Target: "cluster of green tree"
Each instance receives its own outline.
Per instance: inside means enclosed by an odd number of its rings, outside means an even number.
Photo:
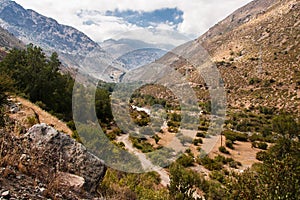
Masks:
[[[13,91],[27,98],[49,112],[66,121],[71,121],[73,117],[72,112],[72,95],[74,83],[74,79],[68,74],[62,74],[59,69],[61,64],[58,58],[58,54],[54,52],[50,57],[47,57],[41,48],[31,44],[25,49],[12,49],[0,63],[0,80],[0,104],[4,103],[8,91]],[[91,101],[95,101],[95,108],[97,117],[101,123],[109,124],[113,118],[110,103],[110,92],[113,92],[114,85],[101,83],[97,89],[95,95]],[[86,109],[86,105],[78,105],[78,110],[82,111],[80,117],[83,118],[88,119],[85,115],[89,113],[94,113]],[[69,124],[71,129],[75,130],[75,124],[71,122]],[[88,94],[79,94],[82,96],[88,96]],[[80,91],[88,91],[88,87],[86,89]]]
[[[229,113],[229,119],[225,121],[226,124],[228,128],[231,128],[239,131],[246,132],[259,132],[263,134],[261,138],[258,139],[263,140],[267,140],[271,141],[272,135],[271,136],[272,124],[272,119],[274,115],[276,110],[273,108],[258,106],[260,107],[251,107],[242,111],[237,112],[233,113]]]
[[[69,74],[64,75],[59,72],[60,60],[59,62],[57,53],[53,53],[49,58],[44,53],[41,48],[29,44],[26,49],[22,50],[14,49],[10,51],[0,64],[0,69],[1,73],[5,74],[13,80],[13,85],[17,92],[26,97],[33,102],[39,102],[39,105],[44,109],[53,113],[66,120],[70,120],[72,116],[71,112],[72,110],[72,92],[74,81]],[[0,85],[3,85],[2,81]]]

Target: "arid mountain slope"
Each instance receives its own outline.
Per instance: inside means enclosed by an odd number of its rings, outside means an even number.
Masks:
[[[220,23],[220,26],[228,26],[231,30],[222,29],[223,31],[218,27],[213,28],[209,31],[212,36],[207,33],[197,40],[209,53],[218,66],[229,92],[228,95],[229,105],[234,107],[265,106],[272,106],[290,111],[299,113],[300,107],[299,95],[300,89],[300,74],[299,57],[300,50],[299,46],[300,36],[300,6],[299,1],[293,0],[287,0],[281,1],[277,0],[269,1],[257,0],[242,8]],[[245,18],[235,19],[232,25],[228,20],[234,18],[239,13],[250,13],[245,23],[235,23]],[[252,12],[246,9],[252,7]]]
[[[220,73],[223,80],[227,95],[227,102],[228,108],[237,109],[250,108],[262,106],[269,107],[275,107],[279,110],[284,110],[299,114],[300,108],[300,50],[299,46],[300,36],[300,3],[296,0],[256,0],[241,8],[216,25],[203,35],[196,40],[187,44],[177,48],[160,59],[156,63],[163,66],[168,65],[185,76],[196,91],[199,98],[204,100],[209,98],[209,93],[207,83],[208,78],[214,79],[214,77],[205,77],[207,74],[199,72],[199,68],[207,70],[214,62]]]

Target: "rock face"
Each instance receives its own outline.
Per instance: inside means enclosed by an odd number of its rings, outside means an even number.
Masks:
[[[95,192],[97,187],[104,176],[106,171],[106,168],[103,162],[98,158],[87,151],[85,147],[81,144],[72,139],[68,135],[59,132],[50,126],[48,126],[45,124],[40,124],[32,127],[24,137],[23,139],[30,141],[30,146],[32,150],[39,154],[43,154],[54,160],[56,165],[57,166],[51,166],[57,169],[56,170],[64,172],[72,173],[83,178],[84,180],[83,188],[87,191],[91,192]],[[45,155],[45,151],[49,153],[48,155]]]
[[[13,121],[0,131],[0,199],[9,196],[13,199],[82,199],[97,199],[102,196],[96,192],[98,185],[102,180],[106,172],[106,167],[100,159],[88,152],[82,144],[78,143],[67,134],[59,132],[52,127],[45,124],[38,124],[29,129],[27,133],[23,135],[22,132],[18,134],[14,132],[15,127],[15,122]]]

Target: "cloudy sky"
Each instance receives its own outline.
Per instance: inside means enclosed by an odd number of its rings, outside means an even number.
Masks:
[[[61,0],[45,0],[41,1],[35,0],[14,0],[27,9],[32,9],[48,17],[54,18],[60,23],[72,26],[83,32],[96,41],[101,42],[107,39],[114,38],[118,39],[125,35],[130,38],[133,34],[136,39],[147,39],[153,42],[159,40],[171,40],[167,42],[177,45],[184,40],[197,38],[215,24],[240,7],[252,0],[158,0],[69,0],[65,1]]]

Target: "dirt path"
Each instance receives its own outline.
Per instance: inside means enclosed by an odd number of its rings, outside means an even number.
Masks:
[[[20,97],[15,97],[17,98],[14,98],[15,103],[20,103],[20,112],[19,112],[9,115],[13,118],[19,121],[26,120],[26,118],[31,117],[36,117],[37,114],[39,119],[35,122],[40,123],[45,123],[52,126],[59,131],[72,135],[72,130],[63,122],[54,116],[43,110],[39,107],[36,105],[25,99]]]
[[[141,163],[144,170],[146,171],[153,170],[151,171],[156,171],[160,176],[161,180],[161,184],[166,187],[166,186],[170,184],[170,179],[168,174],[166,170],[162,168],[158,167],[157,167],[154,165],[152,163],[149,159],[146,158],[146,155],[140,152],[136,149],[134,148],[132,144],[129,140],[129,136],[127,133],[126,135],[119,136],[117,140],[118,142],[122,142],[124,143],[127,150],[137,156]]]

